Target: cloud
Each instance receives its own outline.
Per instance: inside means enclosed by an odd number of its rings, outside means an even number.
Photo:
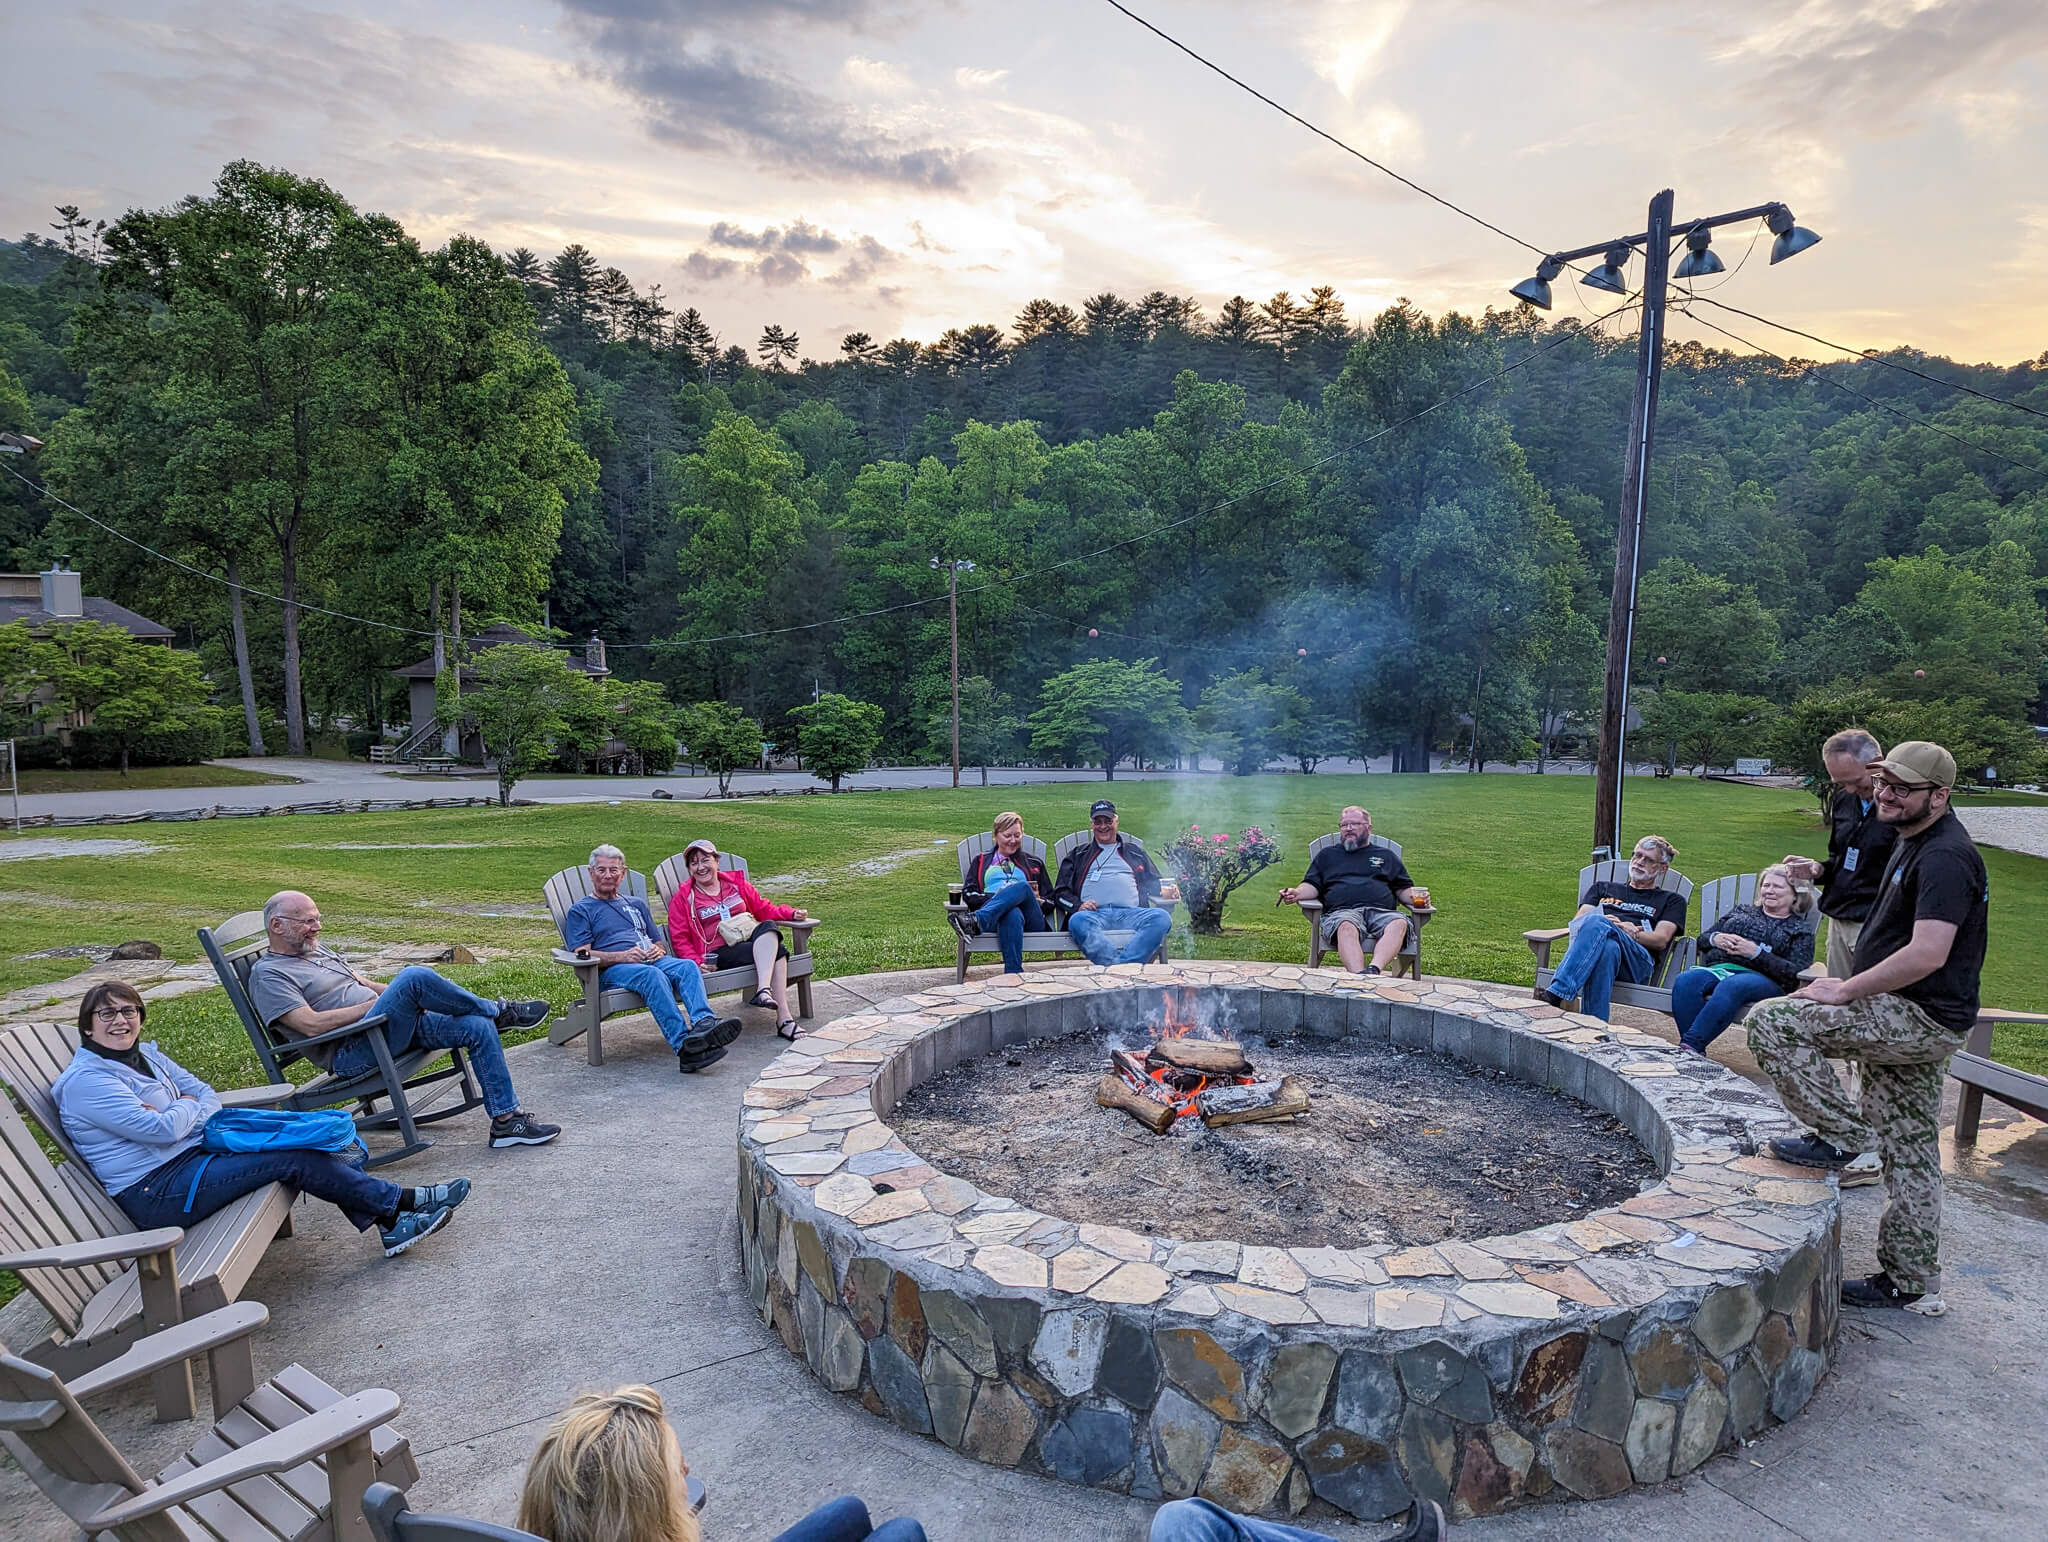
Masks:
[[[887,62],[856,55],[848,57],[842,67],[842,73],[857,86],[876,94],[891,96],[904,96],[916,89],[909,76],[896,66]]]
[[[814,89],[783,70],[742,55],[707,24],[726,21],[758,38],[764,12],[857,28],[877,23],[896,9],[873,0],[769,0],[764,4],[697,4],[684,0],[565,0],[571,27],[596,57],[601,76],[639,103],[648,131],[661,140],[695,151],[738,151],[769,167],[819,178],[851,178],[936,191],[958,191],[967,181],[967,157],[929,137],[916,115],[855,106]]]
[[[964,89],[980,89],[998,84],[1008,76],[1010,70],[997,68],[978,68],[962,66],[955,70],[954,77],[956,84]]]
[[[767,252],[775,251],[828,254],[839,250],[842,243],[831,233],[814,226],[804,219],[799,219],[786,229],[770,226],[756,233],[722,220],[714,224],[709,233],[710,242],[718,246]]]
[[[879,271],[899,261],[899,255],[870,234],[845,240],[800,218],[787,227],[769,226],[757,231],[726,221],[715,222],[709,230],[708,243],[713,247],[759,254],[749,259],[725,257],[700,249],[691,251],[682,264],[686,277],[703,284],[747,276],[769,287],[785,287],[816,278],[808,259],[846,254],[839,267],[823,277],[822,282],[841,289],[865,283]]]

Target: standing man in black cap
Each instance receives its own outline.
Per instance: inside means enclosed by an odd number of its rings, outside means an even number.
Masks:
[[[1067,928],[1076,945],[1091,962],[1101,965],[1148,961],[1158,952],[1172,926],[1169,906],[1179,900],[1178,886],[1163,883],[1157,867],[1142,847],[1120,836],[1115,804],[1107,799],[1095,802],[1089,811],[1093,841],[1070,852],[1060,865],[1053,896],[1058,907],[1068,914]],[[1130,933],[1120,947],[1107,933]]]
[[[1801,1165],[1849,1173],[1873,1151],[1880,1153],[1889,1196],[1877,1241],[1879,1273],[1842,1284],[1842,1301],[1853,1306],[1905,1308],[1927,1316],[1941,1316],[1939,1253],[1942,1182],[1937,1141],[1944,1068],[1976,1021],[1987,938],[1988,878],[1979,853],[1949,805],[1957,768],[1948,750],[1926,741],[1908,741],[1872,764],[1879,815],[1898,836],[1861,932],[1850,977],[1818,979],[1792,995],[1752,1007],[1747,1020],[1751,1050],[1790,1111],[1816,1133],[1771,1140],[1771,1155]],[[1862,1064],[1861,1106],[1847,1095],[1829,1063],[1831,1055]]]

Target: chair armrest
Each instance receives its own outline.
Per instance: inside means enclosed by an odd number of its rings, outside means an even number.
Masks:
[[[79,1398],[128,1384],[165,1367],[188,1360],[251,1335],[268,1321],[268,1309],[259,1302],[244,1301],[206,1314],[144,1338],[115,1359],[84,1374],[66,1379],[72,1394]]]
[[[2000,1023],[2048,1023],[2048,1014],[1982,1007],[1965,1040],[1964,1051],[1986,1058],[1990,1057],[1994,1027]]]
[[[1826,972],[1826,966],[1824,962],[1814,962],[1798,972],[1798,978],[1803,984],[1827,977]]]
[[[1523,934],[1524,940],[1532,945],[1539,943],[1549,944],[1569,936],[1569,928],[1527,930]]]
[[[1435,914],[1435,906],[1406,906],[1410,913],[1419,922],[1425,922]]]
[[[1314,900],[1303,900],[1298,902],[1299,906],[1303,913],[1312,917],[1318,917],[1326,909],[1323,903],[1319,898]]]
[[[366,1033],[373,1028],[382,1028],[387,1020],[385,1014],[373,1014],[343,1027],[315,1035],[299,1035],[288,1029],[283,1031],[289,1036],[279,1047],[301,1052],[305,1047],[339,1041]]]
[[[296,1089],[291,1083],[283,1082],[261,1086],[218,1091],[217,1096],[223,1108],[243,1108],[272,1106],[290,1096]]]
[[[593,957],[587,958],[579,956],[567,948],[557,947],[551,950],[551,958],[556,962],[570,967],[580,973],[587,970],[600,969],[604,967],[603,962]]]
[[[384,1389],[369,1389],[342,1400],[238,1449],[147,1490],[143,1494],[80,1519],[79,1526],[88,1533],[113,1530],[248,1479],[289,1470],[371,1432],[394,1417],[403,1407],[398,1394]]]
[[[797,941],[807,947],[809,935],[819,923],[819,917],[808,917],[801,921],[794,920],[776,924],[788,926]],[[804,951],[803,946],[794,951]]]
[[[185,1239],[183,1228],[168,1227],[66,1244],[34,1251],[0,1255],[0,1268],[15,1270],[27,1268],[75,1268],[96,1264],[171,1253]]]

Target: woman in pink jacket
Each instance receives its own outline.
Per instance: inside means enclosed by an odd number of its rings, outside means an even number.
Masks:
[[[808,920],[806,910],[770,903],[741,874],[718,871],[716,846],[702,837],[686,846],[683,859],[690,879],[673,895],[668,912],[668,928],[675,957],[693,961],[706,973],[753,964],[758,985],[748,1004],[777,1012],[777,1034],[793,1042],[801,1031],[789,1009],[787,987],[788,949],[774,922]]]

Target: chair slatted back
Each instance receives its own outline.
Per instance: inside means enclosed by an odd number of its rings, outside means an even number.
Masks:
[[[294,1046],[294,1036],[264,1024],[253,1003],[248,984],[252,966],[268,947],[268,933],[261,910],[238,913],[213,928],[199,928],[198,938],[246,1032],[270,1083],[285,1082],[284,1068],[306,1056]]]
[[[1092,830],[1083,829],[1061,838],[1054,846],[1051,865],[1056,879],[1058,867],[1069,853],[1094,840]],[[1127,831],[1122,831],[1121,837],[1149,855],[1149,849],[1143,839]]]
[[[1308,849],[1308,859],[1312,862],[1318,853],[1329,846],[1341,843],[1341,833],[1333,832],[1319,837],[1312,841]],[[1402,845],[1378,834],[1371,834],[1368,839],[1368,845],[1382,847],[1389,851],[1394,857],[1399,858],[1402,853]]]
[[[1689,927],[1693,912],[1688,908],[1688,924],[1656,960],[1651,979],[1646,984],[1657,987],[1666,986],[1673,975],[1692,965],[1696,944]],[[1596,882],[1629,883],[1630,865],[1626,859],[1593,863],[1581,869],[1575,899]],[[1694,891],[1693,882],[1674,869],[1666,868],[1656,887],[1677,893],[1690,904]]]
[[[544,897],[559,933],[568,912],[581,899],[591,894],[588,865],[580,865],[560,871],[548,879],[544,887]],[[620,887],[621,894],[628,898],[648,899],[648,888],[646,874],[630,869]]]
[[[29,1252],[134,1232],[135,1228],[96,1184],[81,1162],[67,1159],[62,1173],[48,1158],[30,1127],[7,1098],[0,1097],[0,1244],[7,1252]],[[87,1305],[104,1285],[118,1278],[128,1266],[121,1260],[75,1268],[21,1270],[22,1281],[66,1333],[76,1332]]]
[[[962,841],[957,846],[960,877],[963,883],[967,880],[974,858],[983,852],[994,850],[994,838],[991,832],[983,831]],[[1047,849],[1044,842],[1026,834],[1022,839],[1020,854],[1035,856],[1042,862],[1047,861]]]
[[[677,853],[664,860],[655,870],[654,877],[658,902],[654,907],[657,921],[665,921],[668,907],[675,893],[690,881],[683,853]],[[745,858],[720,850],[717,854],[717,870],[722,873],[731,872],[744,877],[748,877],[748,865]]]
[[[144,1492],[147,1482],[126,1460],[53,1372],[0,1350],[0,1442],[54,1503],[75,1521]],[[121,1528],[119,1536],[180,1542],[186,1533],[171,1516],[159,1516]]]

